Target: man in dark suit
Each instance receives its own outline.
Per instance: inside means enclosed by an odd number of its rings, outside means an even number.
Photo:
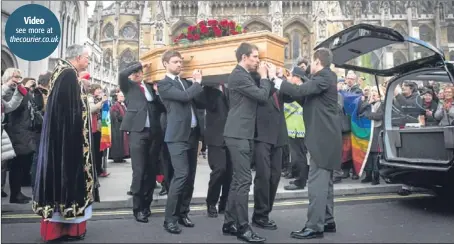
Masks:
[[[208,161],[211,171],[207,196],[206,200],[207,206],[207,213],[209,217],[217,217],[218,213],[224,213],[226,206],[231,182],[232,172],[232,162],[231,162],[227,147],[225,146],[223,133],[228,113],[228,90],[223,82],[218,87],[212,86],[205,86],[202,98],[206,109],[206,116],[205,121],[206,125],[205,132],[205,142],[208,148]],[[218,209],[215,207],[219,200]],[[220,198],[221,191],[222,187],[222,194]]]
[[[273,230],[277,228],[276,223],[268,218],[272,209],[281,175],[283,154],[283,146],[288,143],[287,129],[284,114],[284,98],[287,102],[291,102],[288,97],[281,94],[273,88],[272,94],[265,103],[259,103],[257,109],[256,135],[254,139],[254,157],[256,173],[254,180],[254,212],[252,216],[252,222],[256,227]],[[256,80],[261,79],[258,76]]]
[[[163,141],[163,137],[160,122],[160,115],[164,110],[162,103],[151,85],[144,82],[142,69],[149,67],[149,64],[143,64],[139,62],[135,62],[119,73],[119,84],[120,88],[128,102],[127,110],[120,127],[120,130],[129,132],[130,148],[130,152],[133,174],[131,189],[133,197],[133,211],[136,221],[146,223],[151,214],[150,210],[150,206],[153,199],[153,194],[156,183],[155,178],[157,165],[159,161],[158,155]]]
[[[332,175],[334,170],[338,165],[341,159],[342,147],[341,126],[339,122],[337,86],[337,76],[330,68],[333,59],[332,52],[328,49],[322,48],[315,51],[311,66],[311,72],[312,76],[309,81],[305,82],[301,85],[295,85],[279,79],[275,79],[275,87],[285,94],[287,94],[295,98],[303,98],[303,112],[306,129],[306,145],[308,150],[310,166],[308,183],[309,205],[306,225],[302,230],[292,232],[291,237],[301,239],[322,238],[324,232],[335,232],[336,230],[333,213],[334,204]]]
[[[187,227],[194,227],[192,221],[188,218],[189,208],[193,193],[197,162],[197,157],[198,143],[200,135],[200,125],[197,115],[194,98],[204,90],[200,84],[202,77],[200,69],[193,72],[193,76],[194,84],[179,77],[182,67],[182,57],[179,52],[172,50],[167,50],[162,57],[162,62],[167,72],[165,78],[158,83],[158,92],[165,106],[167,113],[167,126],[164,140],[167,144],[174,172],[169,188],[165,213],[164,227],[166,231],[176,234],[182,233],[179,223]]]
[[[228,78],[229,96],[229,110],[227,119],[224,130],[225,142],[230,154],[233,166],[233,176],[225,216],[224,224],[222,228],[223,233],[235,235],[240,239],[249,242],[262,242],[266,239],[257,235],[252,229],[249,224],[248,217],[248,200],[250,188],[252,183],[251,166],[252,159],[253,141],[256,131],[256,120],[257,106],[258,102],[267,102],[270,95],[271,83],[268,77],[268,71],[265,63],[259,63],[258,48],[254,45],[247,43],[243,43],[236,49],[236,56],[238,63]],[[260,86],[257,86],[249,72],[258,71],[260,78]]]

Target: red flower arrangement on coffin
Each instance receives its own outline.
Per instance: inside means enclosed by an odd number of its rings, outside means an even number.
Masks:
[[[200,21],[197,25],[190,26],[174,39],[174,44],[195,42],[195,41],[211,39],[219,37],[230,36],[239,34],[247,32],[243,28],[234,21],[230,20],[224,19],[220,21],[213,19]]]

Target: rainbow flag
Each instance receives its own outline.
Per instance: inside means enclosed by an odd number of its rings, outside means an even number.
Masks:
[[[111,106],[110,101],[106,101],[103,105],[101,111],[101,126],[102,124],[101,130],[101,134],[100,151],[104,151],[106,149],[111,147],[111,136],[110,127],[111,123],[110,116],[110,108]]]
[[[359,106],[361,102],[361,94],[357,94],[345,92],[341,92],[344,98],[344,107],[346,114],[350,116],[351,120],[351,149],[353,164],[356,172],[361,176],[365,166],[369,153],[372,139],[373,135],[373,121],[372,121],[365,117],[359,117],[358,112]]]

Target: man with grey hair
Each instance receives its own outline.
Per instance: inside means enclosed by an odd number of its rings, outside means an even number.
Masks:
[[[81,239],[85,236],[86,228],[86,221],[91,217],[93,201],[98,201],[97,183],[95,171],[92,163],[90,130],[91,120],[87,100],[87,94],[82,91],[78,73],[84,71],[89,64],[90,50],[82,45],[72,45],[67,48],[66,56],[67,60],[59,60],[51,76],[49,84],[49,96],[47,102],[41,138],[32,208],[34,212],[42,217],[44,221],[41,222],[41,234],[44,241],[49,241],[65,237]]]
[[[348,71],[345,81],[345,82],[347,86],[347,92],[358,94],[362,94],[363,92],[360,87],[358,83],[358,78],[354,71],[350,70],[351,71]]]

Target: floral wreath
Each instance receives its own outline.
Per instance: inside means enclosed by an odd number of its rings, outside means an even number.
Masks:
[[[188,27],[177,37],[173,41],[174,44],[187,43],[195,42],[196,41],[212,39],[220,37],[236,35],[247,32],[243,28],[234,21],[230,20],[224,19],[220,21],[213,19],[205,21],[205,20],[200,21],[197,25],[193,25]]]

